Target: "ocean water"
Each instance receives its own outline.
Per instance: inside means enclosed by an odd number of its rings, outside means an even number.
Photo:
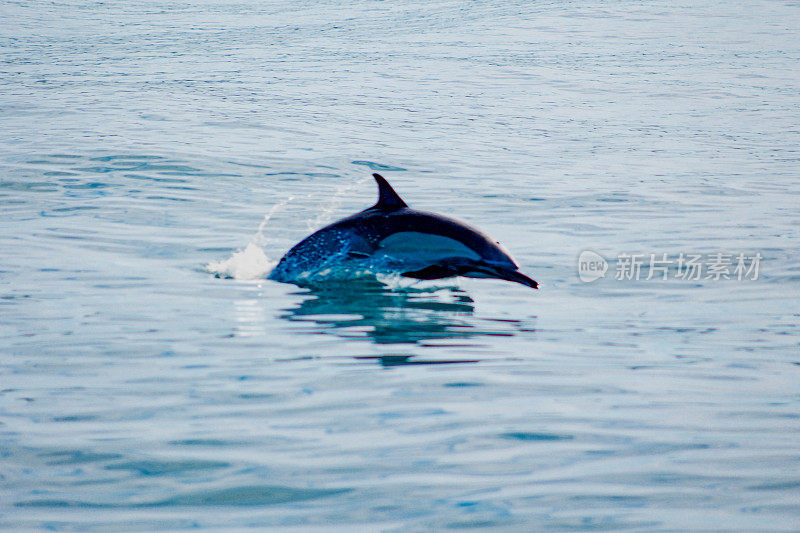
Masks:
[[[0,10],[0,530],[115,531],[193,530],[420,531],[474,528],[501,531],[796,531],[800,529],[800,68],[800,5],[796,2],[412,2],[24,1],[6,0]],[[460,279],[421,283],[342,283],[309,290],[264,279],[281,254],[312,230],[375,203],[374,170],[386,176],[409,205],[465,220],[502,242],[541,290],[493,280]],[[581,281],[578,258],[585,251],[608,271],[596,282]],[[702,271],[688,275],[684,261],[694,256]],[[744,276],[736,258],[750,259]]]

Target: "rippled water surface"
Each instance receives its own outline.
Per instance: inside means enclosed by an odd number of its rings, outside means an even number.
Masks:
[[[97,531],[187,529],[440,530],[473,527],[507,531],[634,530],[800,530],[800,266],[797,251],[800,228],[800,6],[795,2],[238,2],[50,2],[9,0],[0,7],[0,528]],[[491,280],[451,280],[413,284],[343,283],[311,290],[265,280],[266,272],[291,245],[317,227],[375,203],[374,170],[383,173],[411,206],[467,220],[503,243],[542,290]],[[675,266],[652,279],[617,280],[622,254],[761,254],[758,279],[678,279]],[[577,257],[589,249],[610,260],[606,278],[587,284],[578,278]]]

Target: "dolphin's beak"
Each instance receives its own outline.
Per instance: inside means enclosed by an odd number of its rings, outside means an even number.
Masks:
[[[403,272],[402,276],[418,279],[440,279],[458,275],[475,278],[492,278],[515,282],[538,290],[538,283],[534,280],[519,272],[518,270],[495,264],[490,264],[485,261],[475,261],[470,259],[456,257],[444,259],[417,271]]]
[[[530,287],[534,289],[538,289],[538,283],[534,280],[516,270],[512,270],[500,267],[495,267],[490,269],[494,277],[504,280],[519,283]]]
[[[534,280],[523,274],[517,270],[494,264],[488,264],[482,260],[479,264],[474,264],[463,269],[459,274],[467,277],[488,278],[493,278],[518,283],[538,290],[538,283]]]

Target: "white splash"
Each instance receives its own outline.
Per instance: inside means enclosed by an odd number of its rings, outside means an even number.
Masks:
[[[233,253],[231,257],[225,260],[217,262],[211,262],[206,265],[206,270],[219,277],[230,278],[241,280],[252,280],[265,278],[278,262],[270,260],[263,250],[268,241],[263,233],[269,221],[276,212],[292,201],[295,197],[289,197],[272,206],[261,222],[256,233],[244,249]]]
[[[340,206],[345,195],[363,185],[367,181],[371,178],[364,177],[352,182],[339,186],[332,196],[328,199],[327,204],[320,207],[316,217],[307,221],[306,224],[308,231],[313,231],[330,222],[333,216]]]
[[[262,247],[267,244],[267,240],[264,235],[263,232],[273,215],[280,209],[284,207],[294,200],[294,196],[290,196],[272,206],[261,222],[255,235],[251,240],[251,244],[255,244]]]
[[[234,253],[229,259],[217,262],[211,262],[206,265],[206,269],[210,272],[220,277],[232,278],[239,280],[246,280],[263,279],[273,269],[277,262],[269,259],[264,252],[263,249],[256,244],[252,242],[247,245],[245,249]]]
[[[266,278],[278,262],[269,259],[263,249],[270,249],[270,244],[275,240],[264,233],[272,217],[287,205],[295,199],[293,195],[272,206],[265,215],[257,230],[244,250],[234,252],[230,258],[217,262],[211,262],[206,265],[206,270],[219,277],[230,278],[241,280],[253,280]],[[316,217],[305,221],[310,232],[329,220],[341,202],[344,195],[368,179],[363,178],[352,183],[340,186],[328,200],[325,205],[318,209]],[[319,193],[312,193],[308,198]]]

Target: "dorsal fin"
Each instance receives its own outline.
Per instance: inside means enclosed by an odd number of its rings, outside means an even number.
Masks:
[[[378,202],[369,209],[377,209],[386,212],[394,211],[408,206],[393,189],[389,183],[379,174],[373,172],[373,176],[377,183],[379,188],[379,195]]]

